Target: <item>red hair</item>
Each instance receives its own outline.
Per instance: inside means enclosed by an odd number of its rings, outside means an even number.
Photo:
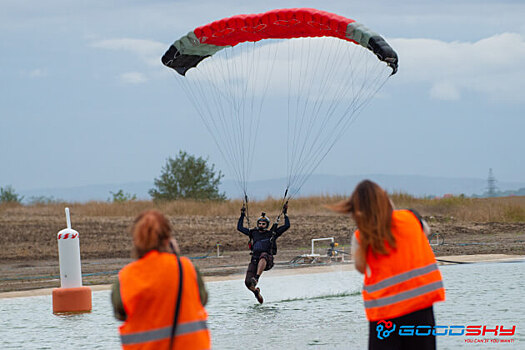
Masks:
[[[377,184],[369,180],[365,180],[359,183],[349,199],[330,207],[334,210],[343,213],[351,213],[360,232],[360,244],[366,253],[369,245],[374,253],[387,254],[386,243],[392,248],[396,247],[395,239],[391,231],[391,222],[393,211],[393,206],[386,192]]]
[[[139,259],[152,250],[159,250],[165,241],[171,238],[172,229],[170,223],[164,215],[158,211],[154,210],[150,210],[142,213],[136,218],[132,227],[133,244],[134,248],[134,253]]]

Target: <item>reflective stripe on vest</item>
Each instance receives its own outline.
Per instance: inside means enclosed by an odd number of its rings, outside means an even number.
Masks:
[[[132,345],[154,341],[165,340],[170,340],[172,325],[158,329],[148,331],[140,332],[121,335],[121,341],[123,345]],[[188,334],[204,330],[207,330],[207,326],[206,321],[194,321],[196,322],[180,323],[178,324],[175,336],[179,336]]]
[[[369,285],[365,285],[363,289],[368,293],[372,293],[399,283],[404,282],[415,277],[421,276],[433,271],[438,270],[437,264],[433,263],[426,266],[414,269],[385,279],[381,281],[374,284]]]
[[[442,281],[440,280],[411,290],[403,292],[390,296],[369,300],[364,302],[365,308],[371,308],[387,306],[398,302],[410,299],[416,297],[421,296],[427,293],[438,290],[444,287]]]

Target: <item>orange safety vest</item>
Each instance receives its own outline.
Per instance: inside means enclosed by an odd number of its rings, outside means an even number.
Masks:
[[[121,297],[127,318],[119,330],[123,349],[129,350],[144,349],[167,349],[169,345],[179,284],[179,269],[175,254],[163,253],[153,250],[140,259],[133,262],[124,267],[119,273],[120,289]],[[206,324],[207,313],[201,303],[196,271],[188,258],[180,257],[183,273],[183,287],[178,322],[175,336],[173,349],[211,349],[211,344],[210,334]]]
[[[366,255],[367,272],[365,272],[364,285],[362,293],[367,317],[369,321],[375,321],[394,318],[404,315],[429,307],[436,302],[445,300],[445,292],[440,271],[437,266],[434,254],[426,236],[422,229],[420,222],[410,210],[394,210],[392,218],[391,231],[396,241],[396,249],[392,248],[385,242],[389,255],[374,254],[369,245]],[[356,230],[356,237],[359,243],[359,230]]]

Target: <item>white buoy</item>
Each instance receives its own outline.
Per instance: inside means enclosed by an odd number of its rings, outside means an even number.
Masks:
[[[80,254],[79,233],[71,228],[71,224],[69,208],[65,208],[67,227],[59,232],[57,234],[59,257],[61,288],[74,288],[82,286],[81,263]]]
[[[53,290],[53,312],[80,312],[91,311],[91,288],[82,286],[81,261],[80,256],[79,233],[71,228],[71,224],[69,208],[65,208],[67,227],[59,232],[57,236],[59,255],[60,276],[61,288],[57,288]]]

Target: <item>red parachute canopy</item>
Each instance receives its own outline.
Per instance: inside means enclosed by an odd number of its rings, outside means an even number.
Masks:
[[[307,8],[298,8],[296,9],[279,9],[259,14],[239,15],[219,20],[196,28],[194,32],[200,42],[220,46],[234,46],[240,43],[250,41],[254,42],[265,39],[283,39],[301,37],[317,37],[330,36],[350,41],[356,42],[346,37],[347,25],[356,21],[328,12]]]
[[[179,74],[184,75],[190,69],[196,66],[204,59],[227,47],[231,47],[244,42],[255,42],[265,39],[285,39],[311,37],[333,37],[358,44],[374,52],[379,59],[387,63],[393,70],[392,74],[396,74],[398,63],[397,54],[380,35],[353,20],[336,14],[309,8],[299,8],[295,9],[279,9],[260,14],[244,14],[222,19],[199,27],[176,41],[162,57],[163,64],[176,70]]]

